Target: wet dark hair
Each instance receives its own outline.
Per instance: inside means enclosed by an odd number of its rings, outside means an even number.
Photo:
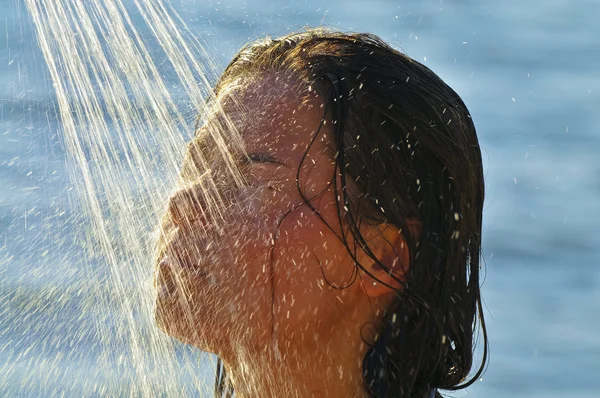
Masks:
[[[338,235],[354,259],[358,248],[365,251],[401,285],[394,303],[384,314],[383,323],[363,361],[364,387],[372,397],[428,397],[438,389],[455,390],[467,387],[480,377],[487,362],[488,341],[482,309],[479,280],[484,183],[481,153],[474,125],[464,103],[456,93],[428,68],[394,49],[375,35],[342,33],[321,29],[312,29],[277,39],[267,39],[247,45],[232,60],[215,88],[216,93],[238,78],[276,72],[285,72],[307,90],[316,90],[324,102],[325,116],[313,138],[312,145],[326,120],[334,134],[336,171],[332,179],[336,193],[338,216],[343,227]],[[360,231],[363,222],[392,224],[402,232],[411,254],[408,275],[400,275],[390,270],[373,255]],[[232,389],[223,365],[218,361],[215,396],[231,395]],[[480,328],[483,338],[483,358],[475,374],[468,379],[473,363],[474,341]],[[297,186],[306,203],[318,214],[301,189],[299,168],[297,176]],[[421,233],[413,234],[408,220],[417,220]],[[356,260],[356,276],[359,268],[368,273]]]

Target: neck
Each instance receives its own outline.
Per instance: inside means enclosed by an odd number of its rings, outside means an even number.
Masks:
[[[242,398],[259,396],[264,397],[278,397],[285,396],[302,398],[303,397],[346,397],[363,398],[368,397],[363,385],[362,366],[362,356],[343,361],[326,363],[322,352],[317,355],[299,354],[282,358],[278,355],[263,353],[244,359],[239,355],[236,361],[227,363],[227,369],[232,381],[237,397]],[[298,358],[308,358],[301,362]]]

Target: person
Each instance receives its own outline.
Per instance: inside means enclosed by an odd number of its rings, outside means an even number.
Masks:
[[[350,34],[318,28],[246,45],[232,60],[215,86],[212,108],[188,148],[176,193],[171,197],[162,223],[156,282],[157,288],[156,323],[169,335],[219,356],[214,396],[265,397],[440,397],[439,390],[455,390],[469,386],[483,373],[488,347],[480,294],[480,258],[484,182],[480,148],[471,116],[461,98],[427,67],[397,51],[373,34]],[[484,344],[482,361],[472,377],[474,340],[482,331]]]

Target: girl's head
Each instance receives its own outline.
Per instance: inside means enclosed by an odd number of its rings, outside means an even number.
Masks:
[[[454,389],[464,384],[472,365],[474,325],[478,315],[487,345],[479,288],[480,252],[484,187],[481,155],[473,122],[461,98],[428,68],[400,53],[373,35],[312,30],[275,40],[269,39],[244,47],[233,59],[216,85],[214,107],[189,147],[181,174],[180,188],[172,197],[163,223],[158,272],[157,323],[166,331],[181,340],[218,354],[233,372],[248,377],[264,363],[270,365],[262,371],[277,382],[277,377],[303,374],[306,381],[342,380],[375,396],[421,397],[433,388]],[[351,365],[360,370],[357,374],[342,374]]]

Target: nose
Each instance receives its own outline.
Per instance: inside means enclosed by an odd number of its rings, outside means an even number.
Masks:
[[[169,214],[174,224],[179,227],[189,227],[193,225],[199,225],[206,226],[207,218],[207,208],[201,190],[194,187],[183,188],[174,193],[169,200],[168,209]]]

